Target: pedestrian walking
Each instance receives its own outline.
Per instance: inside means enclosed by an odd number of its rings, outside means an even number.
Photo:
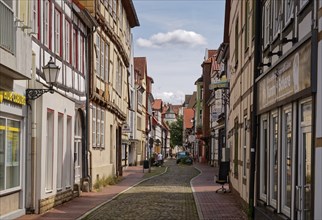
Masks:
[[[159,153],[157,158],[159,166],[162,166],[163,162],[163,155],[160,153]]]

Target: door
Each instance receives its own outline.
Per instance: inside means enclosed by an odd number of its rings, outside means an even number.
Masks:
[[[299,134],[298,162],[298,174],[296,190],[296,199],[297,216],[299,220],[306,220],[311,219],[311,184],[311,168],[312,136],[312,104],[310,100],[300,103],[299,110],[299,119],[300,123]]]
[[[74,147],[74,183],[79,184],[80,184],[80,181],[82,173],[82,133],[81,118],[79,112],[77,112],[75,123],[75,128]]]

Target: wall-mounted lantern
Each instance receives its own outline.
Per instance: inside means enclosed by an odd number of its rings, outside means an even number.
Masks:
[[[45,79],[45,80],[49,85],[50,86],[49,89],[27,89],[26,92],[26,99],[29,100],[34,100],[38,98],[43,95],[43,94],[48,92],[53,93],[54,93],[53,84],[56,83],[60,69],[60,67],[56,66],[53,60],[52,61],[52,57],[50,57],[50,59],[46,66],[43,67],[43,72]]]

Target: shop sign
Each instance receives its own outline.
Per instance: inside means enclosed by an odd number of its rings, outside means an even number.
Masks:
[[[224,81],[215,82],[209,85],[209,88],[210,90],[215,89],[215,90],[218,89],[229,89],[229,82],[226,80],[222,80]]]
[[[283,100],[311,86],[311,51],[310,40],[304,46],[288,57],[287,57],[285,61],[279,64],[276,68],[272,69],[270,73],[258,82],[258,101],[259,111],[275,103]]]
[[[123,124],[122,127],[122,133],[131,133],[131,127],[127,124]]]
[[[15,92],[4,91],[0,91],[0,103],[1,103],[5,100],[21,105],[26,105],[26,97],[22,95]]]

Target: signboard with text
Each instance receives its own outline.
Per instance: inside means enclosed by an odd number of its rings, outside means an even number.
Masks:
[[[270,71],[265,77],[258,82],[258,109],[259,111],[270,106],[275,103],[283,100],[307,88],[311,87],[311,45],[309,40],[298,50],[294,53],[288,57],[275,68]]]

